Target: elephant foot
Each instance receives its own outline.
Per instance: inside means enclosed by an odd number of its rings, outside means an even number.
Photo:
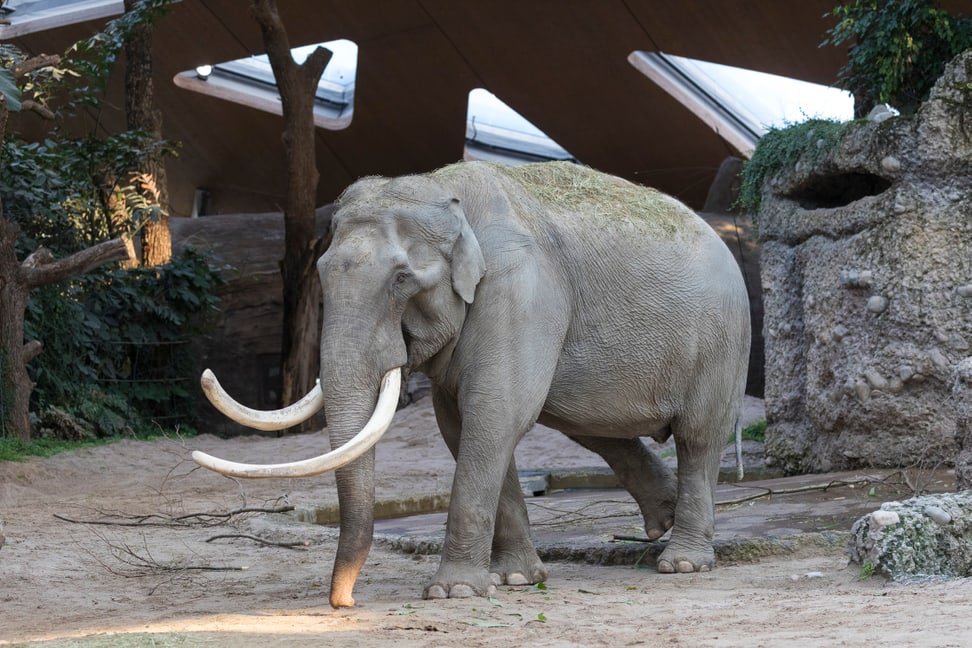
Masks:
[[[485,597],[493,596],[496,591],[496,587],[489,573],[482,569],[455,567],[442,565],[432,581],[425,589],[423,595],[425,599]]]
[[[494,550],[489,572],[493,582],[497,585],[533,585],[544,581],[547,577],[547,571],[532,545],[528,545],[516,551],[502,550]]]
[[[710,571],[715,565],[714,553],[711,547],[705,550],[696,550],[675,546],[669,544],[656,560],[657,572],[662,573],[686,573]]]
[[[646,513],[643,512],[645,532],[649,540],[653,541],[658,539],[665,535],[672,527],[674,523],[674,506],[669,506],[665,505],[654,509]]]
[[[677,483],[673,474],[667,470],[659,473],[655,479],[637,483],[628,488],[635,499],[643,516],[645,532],[649,540],[657,540],[666,534],[674,525],[675,513],[677,498]]]

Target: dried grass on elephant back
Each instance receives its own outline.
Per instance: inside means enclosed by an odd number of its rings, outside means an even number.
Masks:
[[[678,232],[685,219],[685,207],[671,197],[652,188],[639,185],[569,162],[514,165],[490,164],[496,169],[530,192],[541,204],[565,212],[580,212],[610,222],[629,222],[633,217],[656,225],[660,233],[670,236]],[[454,177],[468,172],[462,163],[443,167],[431,175],[439,177]]]

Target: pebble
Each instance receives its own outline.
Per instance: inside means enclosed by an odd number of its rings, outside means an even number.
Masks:
[[[879,510],[871,513],[870,515],[872,526],[881,527],[899,523],[900,521],[900,517],[898,513],[894,511]]]
[[[881,295],[872,295],[867,302],[867,309],[871,312],[877,314],[884,312],[888,308],[889,301],[887,298]]]
[[[824,576],[824,573],[819,571],[812,571],[814,572],[809,572],[803,575],[802,578],[811,579],[820,578]],[[794,574],[790,576],[791,580],[795,582],[801,579],[801,575]]]
[[[891,172],[895,172],[901,170],[901,162],[895,157],[890,155],[885,157],[881,161],[881,167],[886,171]]]
[[[924,509],[924,513],[936,523],[943,526],[948,524],[952,521],[952,517],[948,512],[941,508],[936,506],[926,506]]]

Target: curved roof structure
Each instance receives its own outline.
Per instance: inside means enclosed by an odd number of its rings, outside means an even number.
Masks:
[[[368,174],[394,175],[429,170],[462,158],[466,139],[467,104],[471,90],[486,88],[584,164],[666,191],[699,209],[722,160],[740,151],[628,61],[633,52],[658,52],[778,74],[824,84],[831,83],[846,57],[841,50],[817,47],[830,24],[825,16],[835,0],[811,0],[795,3],[772,0],[616,0],[547,2],[516,0],[288,0],[278,4],[293,47],[345,38],[358,45],[352,121],[344,129],[317,128],[318,199],[321,204],[331,201],[349,182]],[[257,24],[240,0],[183,0],[158,23],[155,34],[155,86],[166,138],[182,143],[180,155],[168,164],[172,212],[189,215],[198,189],[207,195],[207,214],[280,210],[285,189],[280,116],[179,87],[174,78],[188,70],[263,53],[263,45]],[[105,18],[100,18],[13,37],[30,53],[57,52],[100,28]],[[122,73],[110,79],[110,99],[96,121],[103,128],[123,129]]]

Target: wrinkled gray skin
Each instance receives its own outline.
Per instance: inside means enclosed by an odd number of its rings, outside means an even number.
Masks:
[[[425,372],[432,381],[435,413],[442,434],[457,463],[441,564],[424,594],[428,598],[485,596],[498,584],[533,584],[547,578],[533,545],[513,457],[516,444],[538,420],[603,456],[638,502],[649,538],[658,538],[675,525],[658,563],[659,572],[691,572],[713,567],[713,497],[721,451],[737,424],[744,389],[750,336],[747,294],[736,262],[715,233],[690,210],[667,196],[569,164],[534,165],[518,172],[483,163],[463,163],[428,175],[362,179],[344,191],[333,219],[333,243],[318,265],[324,294],[321,376],[332,447],[343,444],[361,428],[375,403],[380,378],[389,369],[403,365]],[[330,602],[335,607],[353,605],[352,587],[373,541],[374,449],[337,473],[341,520]],[[678,480],[637,437],[665,438],[676,437]],[[642,203],[618,209],[616,198],[576,188],[599,183]]]

